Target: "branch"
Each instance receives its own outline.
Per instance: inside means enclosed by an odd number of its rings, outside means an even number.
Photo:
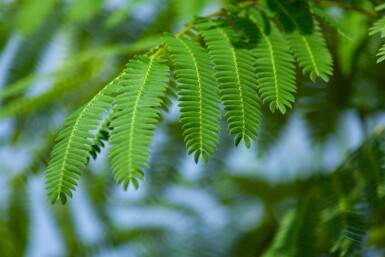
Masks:
[[[193,23],[189,23],[185,28],[178,32],[175,36],[178,38],[182,36],[187,33],[190,29],[192,29],[194,25]],[[226,13],[226,11],[225,9],[221,9],[221,10],[214,12],[203,17],[208,19],[211,18],[221,16],[221,15]],[[248,7],[256,4],[259,0],[255,0],[253,1],[246,1],[239,4],[240,7]],[[164,49],[164,45],[162,44],[161,44],[156,51],[151,54],[152,56],[156,56],[162,53]]]
[[[372,18],[379,18],[382,16],[376,12],[364,9],[364,8],[348,5],[340,2],[324,0],[314,0],[315,3],[321,6],[330,7],[338,7],[346,10],[350,10],[358,12],[363,14]],[[189,23],[188,25],[176,34],[177,39],[178,38],[184,35],[192,29],[194,25],[193,23]],[[214,12],[203,17],[207,19],[220,16],[226,13],[226,9],[221,9],[221,10]],[[259,0],[256,0],[252,1],[247,1],[239,3],[240,8],[241,7],[247,7],[252,6],[258,3]],[[151,55],[156,56],[160,54],[164,51],[164,46],[163,44],[159,46],[157,50],[152,53]]]
[[[338,7],[346,10],[350,10],[358,12],[363,14],[372,18],[378,18],[382,17],[376,12],[364,9],[364,8],[352,6],[341,2],[331,1],[316,0],[315,3],[321,6],[332,7]]]

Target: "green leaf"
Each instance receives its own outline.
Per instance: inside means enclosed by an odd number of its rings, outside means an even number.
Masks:
[[[353,39],[352,33],[339,21],[337,21],[330,15],[326,9],[320,7],[313,4],[311,4],[311,9],[315,15],[321,18],[322,19],[332,27],[336,29],[340,35],[341,35],[347,39],[352,41]]]
[[[378,60],[377,58],[377,63],[379,63],[385,60],[385,44],[383,44],[381,48],[379,50],[377,54],[377,56],[379,56]]]
[[[361,194],[362,189],[361,184],[362,180],[356,177],[355,170],[349,165],[343,165],[329,176],[322,191],[325,196],[325,208],[322,213],[323,222],[326,226],[326,231],[331,244],[330,251],[339,254],[339,256],[353,256],[361,251],[366,233],[365,229],[364,218],[356,209],[357,196]]]
[[[369,30],[369,35],[373,35],[379,33],[381,34],[381,38],[384,38],[385,36],[385,16],[375,22]],[[378,56],[377,63],[379,63],[385,60],[385,44],[383,44],[381,48],[379,50],[377,56]]]
[[[260,107],[259,98],[257,94],[257,79],[254,67],[255,60],[252,53],[248,50],[246,45],[242,43],[237,32],[225,24],[204,19],[200,19],[196,25],[199,32],[203,37],[208,48],[211,59],[214,64],[215,74],[219,88],[220,95],[225,111],[225,116],[229,124],[230,134],[235,134],[235,144],[237,145],[242,139],[247,147],[249,144],[249,138],[255,141],[257,137],[257,131],[260,126]]]
[[[317,240],[318,230],[321,225],[319,211],[319,206],[315,197],[311,196],[305,198],[294,208],[288,211],[281,220],[279,229],[274,238],[270,246],[263,256],[264,257],[292,257],[315,256],[315,248]]]
[[[215,79],[213,66],[207,53],[204,48],[197,43],[183,38],[177,38],[171,35],[165,35],[164,40],[168,45],[175,68],[175,72],[178,85],[178,99],[181,113],[180,118],[183,128],[183,132],[189,153],[195,152],[195,160],[197,163],[201,155],[204,162],[207,163],[207,154],[213,155],[218,141],[218,136],[220,127],[217,119],[220,118],[219,99],[217,92],[217,87]]]
[[[276,26],[255,10],[250,10],[249,18],[252,20],[252,24],[243,24],[244,29],[249,27],[249,34],[253,33],[258,36],[252,50],[257,59],[255,64],[258,77],[258,89],[263,101],[269,103],[269,108],[273,113],[277,108],[282,114],[286,113],[286,107],[291,108],[295,98],[294,94],[296,90],[294,58],[287,47],[287,42]]]
[[[154,57],[139,56],[129,62],[118,83],[122,85],[119,94],[114,100],[113,115],[111,125],[114,128],[111,134],[110,142],[112,145],[110,153],[115,180],[119,183],[123,182],[123,186],[126,190],[128,186],[131,182],[136,189],[139,186],[138,179],[143,179],[143,173],[142,169],[148,165],[150,147],[152,143],[153,131],[160,115],[160,111],[157,107],[161,106],[163,97],[169,78],[169,68],[158,59]]]
[[[63,128],[60,132],[55,142],[57,142],[52,151],[50,161],[45,174],[46,180],[46,186],[52,205],[59,198],[64,205],[67,196],[72,197],[72,191],[74,191],[77,185],[77,181],[86,165],[87,165],[95,136],[91,131],[97,130],[100,122],[103,118],[102,114],[111,106],[113,99],[112,95],[117,89],[116,80],[114,80],[103,89],[92,99],[73,113],[67,118]]]
[[[327,48],[319,27],[317,23],[312,17],[307,3],[303,1],[298,1],[288,4],[284,4],[277,0],[268,0],[268,6],[273,12],[277,14],[284,29],[291,49],[295,55],[304,74],[309,74],[312,81],[315,82],[318,76],[319,77],[327,82],[333,71],[332,67],[333,63],[331,55]]]
[[[385,16],[373,23],[372,27],[369,30],[369,35],[373,35],[379,33],[381,34],[381,38],[385,37]]]

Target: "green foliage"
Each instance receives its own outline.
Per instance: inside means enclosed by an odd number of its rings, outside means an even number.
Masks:
[[[5,219],[4,218],[0,220],[0,232],[4,235],[8,235],[2,241],[2,252],[8,254],[7,256],[24,256],[27,251],[27,245],[29,233],[30,228],[28,227],[29,217],[25,216],[20,217],[20,213],[24,213],[27,212],[29,203],[27,199],[27,193],[26,188],[20,189],[21,182],[20,180],[13,184],[15,186],[11,193],[11,198],[14,200],[8,207],[5,211],[6,212]],[[16,241],[19,244],[15,244]]]
[[[112,103],[112,99],[111,95],[116,91],[116,82],[112,81],[91,100],[86,104],[81,107],[67,118],[63,128],[56,139],[57,143],[52,151],[50,162],[47,168],[46,175],[46,181],[48,193],[53,204],[59,197],[64,204],[66,201],[66,196],[72,197],[72,190],[75,190],[76,183],[82,171],[88,162],[90,153],[91,152],[95,135],[90,132],[96,130],[103,117],[102,115]]]
[[[18,19],[18,24],[19,30],[23,33],[27,34],[35,29],[43,22],[46,17],[52,10],[55,4],[55,0],[47,0],[49,1],[41,0],[31,1],[25,3],[26,6],[19,12]],[[35,19],[36,15],[41,19]]]
[[[385,38],[385,17],[382,17],[373,24],[369,31],[369,35],[380,34],[381,36],[381,38]],[[385,61],[385,43],[379,50],[377,56],[379,56],[377,60],[377,63],[382,62],[384,59]]]
[[[271,245],[263,256],[265,257],[282,256],[290,257],[299,256],[311,256],[313,255],[317,239],[318,229],[320,221],[320,214],[319,206],[317,206],[317,198],[307,197],[300,202],[297,207],[293,208],[285,214],[281,221],[280,227]]]
[[[218,143],[220,110],[220,103],[223,107],[230,134],[235,136],[235,146],[242,140],[248,149],[251,141],[256,141],[258,132],[261,126],[261,105],[259,96],[273,113],[277,108],[283,115],[294,102],[297,89],[293,53],[304,74],[309,74],[311,80],[315,81],[318,76],[327,82],[332,72],[332,60],[317,22],[314,18],[309,4],[304,1],[295,1],[287,5],[275,0],[270,0],[266,3],[256,4],[249,3],[233,4],[229,8],[204,18],[197,18],[175,37],[168,33],[163,39],[163,43],[145,56],[140,56],[129,62],[128,66],[117,80],[119,90],[110,93],[104,107],[110,106],[113,101],[110,141],[112,145],[110,156],[116,181],[126,189],[131,182],[137,188],[139,179],[143,179],[143,168],[147,167],[153,134],[160,115],[158,107],[162,106],[168,81],[175,79],[181,116],[180,120],[188,154],[193,154],[196,162],[201,158],[207,164],[209,154],[213,155]],[[103,90],[96,97],[70,117],[59,137],[59,144],[54,148],[50,165],[47,171],[49,194],[53,202],[58,196],[71,195],[77,180],[89,159],[90,153],[95,158],[101,144],[95,146],[95,133],[91,133],[99,123],[103,109],[98,110],[97,117],[88,117],[89,124],[83,124],[82,116],[89,113],[94,101],[99,102],[98,97],[105,95]],[[323,11],[312,4],[313,9],[329,23],[335,25]],[[68,164],[76,163],[74,170],[68,171]],[[76,151],[76,157],[70,151]]]
[[[149,153],[149,148],[152,142],[153,132],[161,111],[155,108],[161,106],[163,96],[165,92],[168,79],[168,67],[160,60],[154,56],[150,57],[140,56],[130,62],[119,79],[120,88],[118,97],[115,98],[111,126],[114,128],[112,132],[110,141],[112,144],[110,155],[115,178],[118,183],[122,182],[125,189],[131,183],[137,188],[139,184],[137,180],[143,178],[142,168],[147,165]]]
[[[307,2],[303,1],[295,1],[290,4],[283,5],[279,0],[269,0],[267,3],[270,9],[275,13],[276,13],[286,33],[288,42],[292,51],[295,55],[304,74],[309,74],[312,81],[315,82],[318,76],[327,82],[332,74],[332,58],[326,47],[324,39],[320,31],[317,21],[313,19]]]
[[[383,226],[384,222],[383,215],[384,202],[381,195],[372,194],[375,190],[373,179],[374,175],[363,175],[363,172],[368,172],[372,169],[377,169],[383,165],[370,163],[367,158],[383,153],[381,147],[385,133],[382,131],[373,135],[346,158],[345,162],[330,174],[317,174],[306,180],[297,181],[293,187],[291,183],[270,185],[258,179],[244,178],[233,179],[233,183],[237,184],[243,195],[260,198],[263,202],[266,209],[265,218],[252,235],[255,241],[247,243],[251,245],[258,239],[261,255],[244,255],[247,256],[318,256],[321,252],[327,256],[363,256],[364,249],[368,246],[369,226]],[[370,154],[364,152],[369,149],[374,152]],[[267,192],[275,191],[272,197]],[[294,203],[287,198],[292,199],[298,199]],[[269,232],[273,230],[273,239]],[[266,240],[270,244],[265,247]],[[368,148],[368,145],[375,146],[372,148]],[[372,164],[372,168],[365,167]],[[382,176],[384,172],[377,174]],[[278,227],[275,223],[279,223]]]
[[[276,25],[254,10],[253,9],[249,17],[254,22],[254,27],[250,28],[249,34],[254,33],[258,31],[260,35],[256,45],[252,50],[256,57],[256,69],[258,77],[258,88],[263,100],[269,102],[270,111],[274,112],[277,108],[284,114],[286,111],[286,107],[291,107],[291,103],[295,102],[294,94],[296,91],[294,59],[287,46],[287,42],[281,33],[277,28]]]
[[[4,74],[5,89],[0,92],[1,118],[8,118],[13,131],[0,139],[0,144],[20,144],[30,157],[17,174],[11,174],[4,184],[12,190],[6,202],[0,204],[0,232],[5,239],[0,241],[3,256],[17,256],[29,251],[31,223],[35,224],[25,200],[39,196],[25,190],[31,178],[38,178],[48,164],[45,174],[47,191],[52,204],[59,199],[64,204],[80,183],[82,189],[74,204],[50,206],[68,256],[102,256],[105,249],[125,249],[128,244],[134,256],[376,256],[382,256],[385,246],[383,213],[385,209],[384,131],[380,129],[371,134],[373,123],[377,123],[384,109],[383,63],[375,65],[375,51],[383,38],[383,4],[370,11],[374,1],[310,1],[300,0],[232,1],[217,12],[193,20],[175,35],[163,31],[171,31],[177,19],[191,18],[192,13],[210,9],[213,1],[192,1],[185,5],[178,1],[131,1],[118,8],[104,6],[102,1],[66,1],[58,3],[51,1],[41,8],[42,1],[36,0],[24,5],[19,0],[0,4],[0,49],[4,48],[14,29],[26,33],[14,46],[15,51]],[[305,132],[311,142],[312,160],[303,160],[303,165],[280,163],[281,159],[297,156],[297,145],[291,143],[282,154],[275,155],[274,151],[284,145],[293,123]],[[100,237],[87,242],[81,234],[76,206],[84,195],[102,229]],[[44,59],[54,41],[62,39],[72,59],[62,62],[50,74],[39,73]],[[116,183],[127,189],[131,183],[136,189],[146,173],[146,192],[134,200],[117,197],[115,184],[110,173],[111,166]],[[236,146],[242,141],[247,148],[255,149],[252,141],[256,141],[258,158],[248,159],[245,166],[233,168],[235,162],[243,160],[234,149],[233,138]],[[119,207],[140,212],[141,219],[135,219],[135,226],[125,227],[119,223],[119,211]],[[185,152],[206,164],[197,166],[202,172],[192,174],[183,171],[191,168]],[[359,126],[363,142],[353,152],[349,136]],[[33,92],[35,83],[47,79],[49,84],[41,94]],[[207,196],[211,205],[202,200],[197,203],[185,191]],[[263,161],[272,159],[276,168],[284,171],[278,176]],[[148,19],[143,19],[137,11],[152,5]],[[58,134],[57,121],[72,110]],[[146,223],[143,218],[158,211],[166,215],[152,218]],[[328,166],[329,158],[342,162],[337,168]],[[352,126],[345,118],[351,114],[359,125]],[[368,23],[373,24],[369,34],[381,34],[381,38],[368,37]],[[31,14],[36,12],[49,21],[43,23]],[[379,52],[378,63],[384,59],[384,45]],[[293,180],[291,164],[299,169]],[[0,163],[0,172],[9,169],[5,164]],[[105,160],[107,148],[111,165]],[[175,114],[175,106],[179,107],[179,118]],[[342,23],[352,26],[346,30]],[[14,13],[14,7],[23,6]]]
[[[316,16],[327,23],[329,25],[337,30],[339,34],[346,38],[347,39],[352,40],[352,34],[348,29],[345,24],[343,24],[330,15],[327,9],[319,7],[319,6],[312,4],[310,5],[311,9],[311,10],[314,14]]]
[[[242,43],[236,31],[222,22],[211,21],[203,19],[198,21],[197,28],[204,38],[209,51],[210,56],[214,64],[215,74],[217,79],[220,97],[225,109],[225,115],[229,124],[230,134],[235,134],[235,145],[238,145],[242,139],[246,147],[250,147],[250,139],[256,140],[257,132],[259,128],[260,119],[260,115],[258,97],[256,91],[257,78],[253,67],[254,59],[246,44]]]
[[[183,124],[184,135],[189,154],[195,152],[195,160],[197,163],[200,155],[206,164],[208,162],[208,154],[213,155],[218,141],[219,126],[218,119],[220,117],[219,102],[214,74],[214,70],[208,55],[206,51],[197,43],[181,38],[176,38],[171,35],[167,35],[164,39],[170,50],[175,67],[175,72],[178,85],[179,104],[181,113],[180,119]]]
[[[354,175],[354,170],[343,166],[332,175],[327,183],[327,187],[329,190],[327,196],[327,209],[324,210],[323,214],[323,218],[327,228],[327,232],[330,239],[331,247],[331,252],[337,252],[341,256],[345,256],[359,252],[362,248],[365,234],[365,219],[361,213],[363,210],[358,210],[354,205],[357,200],[356,197],[360,193],[356,191],[361,188],[361,184]]]

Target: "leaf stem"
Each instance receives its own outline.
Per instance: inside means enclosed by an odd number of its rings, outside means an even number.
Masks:
[[[327,7],[338,7],[346,10],[350,10],[358,12],[363,14],[372,18],[378,18],[382,17],[378,13],[373,11],[367,10],[363,8],[349,5],[341,2],[324,0],[315,0],[314,2],[319,5]]]
[[[338,7],[347,10],[352,10],[373,18],[378,18],[382,16],[376,12],[372,11],[364,9],[364,8],[352,6],[341,2],[324,0],[314,0],[315,3],[321,6],[330,7]],[[184,35],[190,31],[193,27],[194,25],[193,23],[189,23],[180,31],[175,35],[178,38]],[[222,9],[220,10],[212,13],[205,16],[203,17],[208,19],[210,18],[217,17],[221,15],[226,13],[226,9]],[[260,0],[254,0],[252,1],[246,1],[239,3],[240,8],[241,7],[247,7],[255,5]],[[156,56],[161,54],[164,50],[164,44],[160,44],[162,45],[159,45],[158,49],[151,54],[150,55],[155,57]]]
[[[187,25],[180,31],[175,35],[178,39],[179,38],[184,35],[193,28],[194,24],[192,23],[190,23]],[[225,9],[221,9],[217,11],[212,13],[205,16],[204,17],[204,18],[209,19],[215,17],[221,16],[221,15],[226,13],[226,11]],[[253,1],[246,1],[239,4],[239,6],[244,7],[255,5],[259,0],[255,0]],[[160,54],[164,51],[164,44],[161,44],[157,50],[150,55],[153,56],[155,56],[154,57]]]

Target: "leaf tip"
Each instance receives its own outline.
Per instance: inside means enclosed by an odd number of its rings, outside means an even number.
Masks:
[[[65,194],[66,193],[60,192],[59,196],[57,197],[61,199],[60,200],[63,205],[66,204],[67,198]]]
[[[249,149],[250,147],[250,140],[248,136],[244,135],[243,137],[243,141],[246,148]]]
[[[241,134],[237,134],[234,140],[235,146],[238,146],[240,142],[242,139],[243,135]]]

